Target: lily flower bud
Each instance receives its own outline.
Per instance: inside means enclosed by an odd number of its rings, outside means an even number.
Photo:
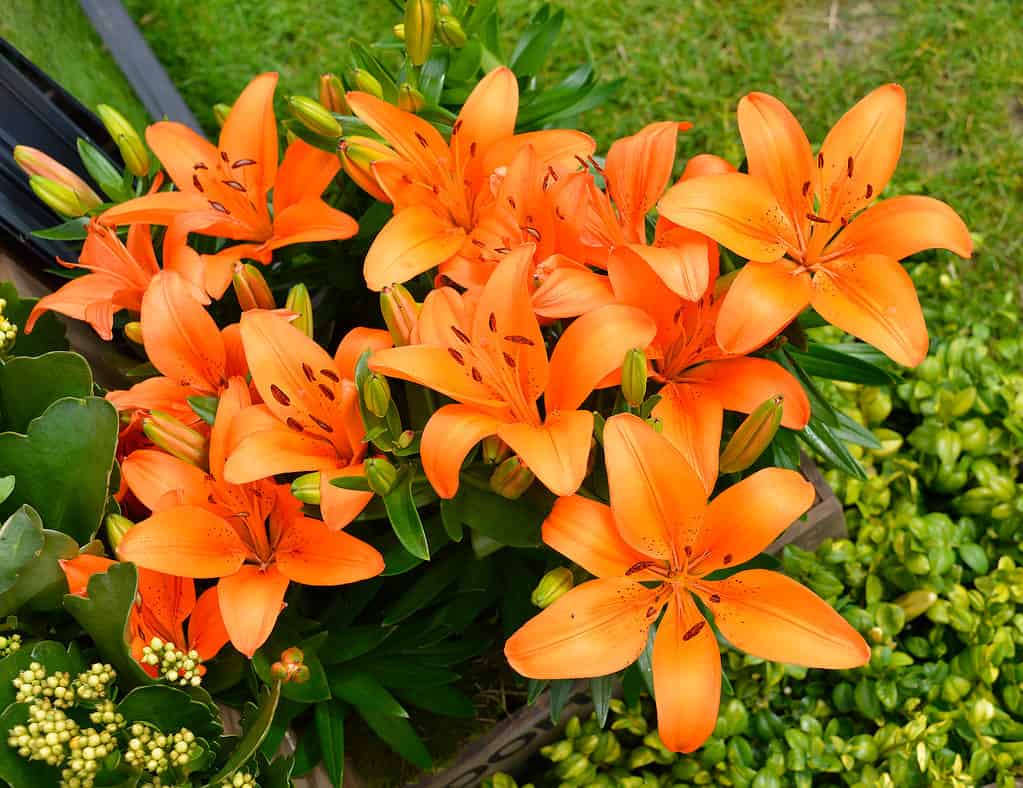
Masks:
[[[635,409],[640,406],[646,398],[646,394],[648,373],[646,356],[641,349],[635,348],[626,352],[622,370],[622,380],[621,387],[623,395],[630,406]]]
[[[379,99],[383,99],[383,88],[379,81],[367,70],[361,68],[357,68],[352,71],[350,76],[351,82],[359,90],[370,94]]]
[[[776,434],[782,419],[784,398],[780,395],[769,399],[756,408],[740,425],[730,439],[721,456],[719,466],[721,472],[726,473],[740,472],[751,466],[767,447]]]
[[[306,96],[296,95],[288,98],[287,102],[292,115],[304,125],[309,131],[321,136],[336,139],[342,135],[342,126],[326,107],[317,100]]]
[[[370,458],[364,462],[364,472],[370,488],[374,493],[382,496],[386,495],[392,491],[397,481],[397,468],[385,458]]]
[[[149,173],[150,162],[149,153],[143,141],[134,127],[119,111],[108,105],[100,104],[97,108],[97,113],[106,129],[117,146],[128,169],[134,176],[141,177]]]
[[[446,46],[453,48],[461,48],[467,41],[466,33],[457,18],[451,15],[442,15],[439,20],[437,28],[437,34],[440,41]]]
[[[108,540],[115,553],[120,542],[124,536],[135,524],[126,517],[115,513],[111,513],[106,516],[104,523]]]
[[[260,270],[253,265],[247,263],[237,265],[233,278],[233,286],[240,306],[243,311],[254,309],[275,309],[276,305],[269,287]]]
[[[321,477],[320,472],[316,471],[302,475],[293,481],[291,487],[292,495],[298,500],[303,503],[315,505],[319,505],[321,498]]]
[[[410,344],[412,333],[417,324],[420,306],[405,287],[399,283],[385,288],[381,291],[380,302],[382,315],[390,333],[395,346],[404,346]]]
[[[371,166],[376,162],[397,158],[397,154],[383,142],[362,136],[348,136],[338,145],[344,172],[365,191],[381,202],[391,203],[391,199],[381,190]]]
[[[568,567],[558,567],[548,572],[543,576],[531,595],[531,602],[537,607],[542,609],[548,607],[572,588],[574,584],[573,572]]]
[[[314,331],[313,307],[308,289],[303,283],[299,283],[290,288],[284,308],[298,316],[292,321],[292,325],[299,329],[312,339]]]
[[[351,109],[346,100],[344,87],[339,77],[334,74],[328,73],[320,76],[319,85],[319,102],[332,113],[351,115]]]
[[[74,191],[66,186],[43,176],[34,175],[29,178],[29,185],[38,198],[58,214],[68,218],[75,218],[84,215],[87,209],[83,205]]]
[[[217,103],[212,108],[214,118],[219,127],[223,127],[231,110],[231,105],[223,103]]]
[[[406,50],[409,59],[415,67],[423,65],[429,57],[432,46],[435,22],[435,12],[433,0],[407,0],[405,10],[404,25]]]
[[[138,321],[132,321],[124,325],[124,333],[127,339],[138,345],[143,345],[143,336],[141,323]]]
[[[424,95],[409,83],[404,81],[399,87],[397,104],[399,108],[407,112],[416,113],[420,112],[426,105],[426,101]]]
[[[399,23],[392,26],[392,31],[396,38],[403,41],[405,40],[405,27],[404,23]]]
[[[394,442],[395,449],[405,449],[412,445],[413,441],[415,440],[416,434],[413,430],[404,430]]]
[[[99,206],[104,200],[89,186],[87,182],[70,170],[41,151],[25,145],[18,145],[13,150],[13,158],[23,171],[30,176],[38,175],[65,186],[75,193],[81,206],[87,211]]]
[[[196,466],[205,469],[208,463],[208,438],[167,413],[154,410],[143,421],[143,433],[155,444],[177,458]]]
[[[496,465],[504,461],[511,454],[511,450],[505,442],[495,435],[491,435],[483,439],[482,444],[482,457],[485,464],[492,465]]]
[[[500,464],[494,471],[490,479],[490,488],[495,492],[511,500],[519,498],[531,485],[536,477],[532,472],[518,456],[511,456]]]
[[[370,413],[380,418],[384,418],[390,408],[391,398],[389,386],[386,377],[373,372],[365,381],[362,392],[365,404]]]

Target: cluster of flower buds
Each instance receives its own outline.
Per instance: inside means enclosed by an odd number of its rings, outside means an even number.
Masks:
[[[0,658],[4,658],[8,656],[21,648],[22,640],[20,634],[15,633],[8,636],[0,636]]]
[[[507,499],[514,500],[520,497],[532,484],[535,479],[535,475],[517,455],[513,455],[504,460],[496,467],[491,476],[489,482],[491,490]]]
[[[256,776],[246,771],[240,771],[223,780],[219,785],[219,788],[257,788]]]
[[[186,652],[179,649],[172,643],[154,637],[149,644],[143,648],[142,662],[157,668],[158,674],[167,681],[185,686],[199,686],[205,670],[198,652],[194,650]]]
[[[89,715],[90,721],[107,731],[113,733],[120,730],[125,725],[125,719],[117,710],[116,704],[111,700],[107,699],[100,702]]]
[[[119,111],[108,105],[100,104],[97,108],[97,112],[107,131],[117,146],[128,170],[137,177],[143,177],[148,174],[150,163],[150,157],[145,144],[134,127]]]
[[[174,734],[165,734],[145,723],[134,723],[129,730],[130,736],[124,756],[125,761],[155,775],[160,775],[175,767],[183,767],[200,755],[201,747],[197,742],[194,733],[187,728],[182,728]]]
[[[17,725],[10,729],[8,736],[8,745],[16,749],[20,757],[32,760],[38,760],[54,766],[60,765],[66,757],[68,745],[72,738],[78,734],[78,725],[61,710],[54,707],[49,701],[39,700],[29,705],[27,725]]]
[[[91,728],[87,728],[80,731],[68,741],[68,754],[61,773],[62,785],[68,788],[91,788],[102,761],[118,748],[111,732],[105,730],[101,731]]]
[[[13,680],[13,684],[17,691],[16,696],[16,703],[29,703],[39,700],[45,700],[56,708],[70,708],[75,702],[75,691],[72,685],[72,679],[69,673],[58,671],[49,676],[46,670],[39,662],[32,662],[27,670],[20,672]]]
[[[72,684],[72,688],[75,696],[78,700],[88,702],[99,701],[108,697],[116,679],[116,674],[111,665],[103,663],[94,663],[88,670],[78,675]]]
[[[304,664],[304,653],[298,647],[291,647],[282,652],[280,660],[272,664],[270,672],[273,678],[286,683],[302,684],[310,679],[310,668]]]
[[[321,75],[319,83],[319,102],[331,112],[350,116],[351,110],[345,98],[345,88],[341,80],[337,75],[330,73]]]
[[[467,41],[467,36],[462,25],[447,3],[442,3],[435,9],[433,0],[410,0],[406,4],[405,21],[392,27],[392,31],[398,39],[405,41],[409,60],[415,65],[422,65],[429,56],[434,34],[442,45],[452,48],[461,48]]]
[[[3,358],[13,347],[17,337],[18,328],[16,324],[12,323],[3,313],[7,305],[6,299],[0,298],[0,358]],[[4,648],[0,645],[0,649]]]
[[[398,479],[398,470],[390,461],[382,457],[367,459],[364,463],[364,473],[371,490],[378,495],[387,496],[394,488]]]

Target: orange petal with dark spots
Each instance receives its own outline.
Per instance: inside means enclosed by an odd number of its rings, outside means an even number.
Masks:
[[[275,552],[278,570],[293,581],[307,585],[329,586],[355,582],[377,576],[384,568],[384,562],[380,553],[370,545],[340,530],[332,530],[322,521],[299,517],[288,523],[284,530]]]
[[[196,506],[179,506],[156,514],[130,528],[118,546],[119,557],[125,561],[131,561],[144,568],[185,577],[204,578],[222,577],[236,572],[243,563],[248,553],[232,526],[222,518]]]
[[[689,369],[684,372],[680,382],[698,388],[719,401],[725,409],[749,414],[767,400],[776,396],[784,396],[782,426],[800,431],[808,423],[810,416],[810,403],[802,386],[790,373],[777,363],[767,359],[748,357],[740,357],[712,361]]]

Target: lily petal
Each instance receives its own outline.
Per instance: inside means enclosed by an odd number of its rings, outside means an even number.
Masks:
[[[461,466],[470,450],[482,439],[497,432],[501,424],[500,420],[467,405],[450,404],[442,407],[431,416],[423,432],[420,451],[424,472],[437,494],[443,498],[453,498],[458,490]]]
[[[542,426],[537,427],[524,423],[502,424],[496,433],[522,460],[545,486],[557,495],[562,496],[574,494],[585,477],[593,429],[593,414],[589,411],[568,410],[551,413]]]
[[[197,651],[203,661],[211,660],[230,639],[221,614],[217,587],[213,586],[200,595],[191,614],[188,625],[188,647]]]
[[[338,531],[352,522],[365,508],[373,498],[372,492],[340,488],[330,484],[331,480],[344,476],[356,476],[363,475],[364,469],[361,462],[341,468],[326,470],[321,473],[320,493],[321,493],[320,510],[329,531]]]
[[[721,684],[721,663],[716,639],[712,630],[688,594],[683,594],[670,602],[655,636],[652,664],[659,736],[669,749],[676,752],[692,752],[702,745],[713,731],[717,721]]]
[[[428,345],[412,345],[376,351],[368,363],[371,369],[387,376],[418,383],[464,403],[487,408],[501,408],[505,405],[488,387],[473,379],[467,367],[458,363],[447,348]]]
[[[926,325],[913,282],[901,264],[890,258],[879,255],[870,255],[861,258],[845,259],[830,264],[826,270],[815,275],[813,281],[812,304],[825,320],[876,347],[902,366],[916,367],[925,357],[928,350],[928,337]]]
[[[306,199],[318,198],[332,181],[340,169],[341,164],[338,155],[309,144],[300,139],[296,139],[287,147],[274,187],[273,201],[275,214],[279,216],[288,208],[301,202]]]
[[[614,304],[601,307],[578,318],[565,330],[554,349],[550,362],[550,376],[545,395],[545,403],[549,411],[577,409],[602,380],[622,366],[627,352],[634,348],[645,350],[655,338],[657,328],[652,318],[640,309],[620,304]]]
[[[653,409],[651,415],[660,420],[662,426],[661,433],[678,451],[688,466],[694,471],[707,495],[712,492],[717,481],[719,457],[723,424],[723,407],[712,393],[699,387],[680,384],[669,384],[661,390],[661,400]]]
[[[393,339],[387,330],[362,327],[355,327],[346,333],[339,344],[334,356],[336,366],[343,378],[354,381],[357,363],[363,352],[367,350],[373,352],[377,350],[393,347]]]
[[[322,521],[300,517],[289,522],[282,535],[275,552],[277,569],[291,580],[307,585],[330,586],[354,582],[376,576],[384,570],[384,562],[380,553],[370,545],[340,530],[332,530]]]
[[[291,205],[276,215],[273,226],[274,235],[267,245],[271,250],[294,244],[338,240],[350,238],[358,232],[358,224],[351,216],[326,204],[323,200],[316,197],[308,197]]]
[[[476,86],[466,100],[453,127],[451,145],[456,170],[472,183],[477,183],[481,177],[488,176],[489,172],[483,171],[483,156],[496,142],[513,135],[519,102],[519,94],[517,80],[511,69],[500,67],[489,72]]]
[[[275,428],[261,430],[242,437],[232,450],[225,465],[224,478],[232,484],[244,484],[282,473],[332,469],[338,465],[337,450],[329,443],[309,435],[297,432],[278,422]]]
[[[154,512],[182,504],[202,505],[206,502],[208,491],[208,477],[201,469],[161,451],[150,449],[140,449],[131,453],[122,463],[121,472],[128,486],[141,503]]]
[[[647,264],[670,290],[688,301],[696,301],[706,292],[711,276],[711,248],[706,237],[687,228],[679,228],[671,232],[672,245],[648,246],[637,244],[617,248],[612,254],[634,255],[632,265]]]
[[[437,214],[427,206],[419,205],[400,210],[376,236],[365,258],[364,273],[367,285],[371,290],[378,291],[392,284],[404,282],[439,265],[452,257],[461,249],[466,232]]]
[[[700,563],[700,572],[707,573],[729,566],[737,566],[751,559],[767,548],[773,541],[812,506],[816,495],[813,486],[796,471],[778,468],[764,468],[725,490],[710,502],[704,520],[704,527],[700,542],[693,552],[709,553]]]
[[[435,177],[448,170],[449,149],[443,138],[431,124],[414,114],[403,111],[393,105],[362,92],[349,92],[346,97],[355,115],[386,140],[401,157],[415,164],[427,181],[433,182]]]
[[[248,552],[235,531],[224,519],[196,506],[180,506],[154,514],[128,530],[118,546],[120,560],[131,561],[144,568],[184,577],[205,578],[221,577],[236,572],[243,563]]]
[[[622,537],[636,550],[651,557],[666,559],[674,555],[674,546],[692,543],[700,528],[706,499],[703,485],[675,447],[646,422],[630,414],[619,414],[607,420],[604,431],[604,446],[612,509]]]
[[[272,565],[264,569],[251,565],[245,565],[237,572],[221,579],[218,585],[219,603],[225,626],[233,646],[250,659],[269,636],[284,605],[284,596],[290,580]]]
[[[484,154],[483,171],[489,173],[500,167],[510,164],[524,147],[531,147],[539,165],[544,166],[573,161],[576,156],[585,158],[596,151],[596,142],[592,137],[580,131],[565,129],[551,129],[517,134],[495,142]]]
[[[557,498],[552,510],[543,523],[543,541],[552,548],[597,577],[622,577],[637,564],[648,560],[647,556],[635,550],[624,541],[619,533],[610,506],[578,495]],[[632,580],[639,581],[655,578],[641,572],[630,574]]]
[[[787,260],[778,260],[770,263],[749,262],[741,269],[728,290],[717,319],[716,337],[719,344],[727,353],[744,354],[754,351],[775,337],[811,302],[811,287],[809,274],[800,271],[799,266]]]
[[[686,370],[681,382],[704,390],[719,401],[725,409],[747,413],[751,412],[768,399],[780,395],[784,397],[782,425],[791,429],[799,430],[806,426],[810,417],[810,403],[802,386],[789,372],[775,362],[763,358],[740,357],[713,361]]]
[[[659,212],[672,222],[708,236],[745,258],[756,261],[768,262],[781,257],[787,249],[797,246],[793,227],[766,182],[752,176],[738,173],[703,176],[681,181],[668,190],[659,203]]]
[[[549,259],[545,262],[553,263],[554,269],[544,280],[533,294],[532,299],[533,310],[538,316],[551,319],[559,319],[579,316],[606,305],[615,303],[615,299],[608,278],[580,265]],[[559,254],[552,258],[561,258]]]
[[[262,199],[274,184],[277,175],[278,159],[278,144],[277,129],[273,106],[273,98],[278,79],[277,72],[267,72],[251,80],[235,101],[221,131],[218,150],[231,162],[232,170],[256,199]],[[243,166],[237,166],[237,162],[254,162]]]
[[[221,395],[216,412],[214,424],[210,432],[209,465],[212,476],[219,480],[224,479],[224,470],[229,452],[234,448],[231,443],[234,422],[239,413],[252,405],[251,397],[248,386],[242,378],[234,377],[229,380],[228,385]]]
[[[605,170],[608,189],[632,241],[641,243],[645,241],[645,217],[663,193],[670,179],[675,156],[677,138],[680,128],[688,125],[670,121],[663,121],[648,125],[635,135],[619,139],[612,144],[606,157]]]
[[[700,595],[713,613],[717,627],[733,646],[754,656],[772,661],[818,668],[849,669],[862,666],[869,661],[871,652],[862,637],[822,599],[795,581],[777,572],[755,569],[737,573],[726,580],[701,583]]]
[[[613,674],[633,663],[645,648],[649,628],[662,606],[656,604],[657,592],[625,578],[609,578],[590,581],[574,588],[525,624],[505,643],[505,655],[513,669],[528,678],[547,679],[592,677]]]

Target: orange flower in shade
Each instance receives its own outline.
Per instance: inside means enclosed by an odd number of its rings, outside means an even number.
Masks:
[[[221,616],[216,588],[210,588],[196,599],[194,582],[190,579],[139,568],[136,600],[129,617],[128,635],[131,654],[152,677],[157,675],[157,667],[141,662],[143,650],[156,637],[186,652],[195,649],[203,662],[212,659],[228,641],[228,635]],[[97,556],[83,554],[72,559],[59,561],[67,579],[70,594],[86,597],[88,581],[94,574],[106,572],[115,561]],[[188,623],[187,636],[184,626],[186,619]],[[199,666],[200,676],[206,669]]]
[[[471,93],[453,125],[449,144],[429,122],[362,92],[349,93],[347,99],[355,114],[388,142],[398,157],[374,163],[373,170],[379,185],[394,204],[394,215],[374,240],[365,260],[364,274],[369,288],[378,291],[391,284],[402,282],[459,257],[477,261],[486,245],[486,239],[475,239],[474,232],[483,209],[494,200],[490,177],[509,165],[524,146],[531,146],[542,167],[591,155],[596,145],[589,136],[573,130],[551,130],[514,134],[518,105],[518,86],[514,74],[505,67],[490,72]]]
[[[104,223],[115,225],[143,223],[170,225],[175,233],[195,233],[250,242],[232,246],[204,258],[206,288],[213,297],[220,297],[230,282],[235,265],[244,257],[268,264],[275,249],[297,243],[346,239],[357,233],[357,223],[350,216],[327,205],[320,196],[340,169],[339,157],[298,140],[289,145],[278,172],[278,136],[272,101],[278,77],[276,73],[267,73],[253,79],[237,99],[222,128],[218,146],[214,146],[184,124],[161,121],[147,128],[146,139],[178,189],[149,195],[114,206],[100,217]],[[268,209],[267,195],[273,189],[273,213]]]
[[[602,307],[575,320],[563,333],[550,359],[529,298],[528,281],[533,249],[527,245],[509,253],[490,278],[475,304],[448,287],[432,292],[423,305],[417,328],[421,344],[377,351],[370,360],[370,367],[380,373],[425,385],[458,401],[442,407],[430,417],[422,435],[421,456],[425,473],[439,495],[449,499],[457,493],[461,464],[474,445],[489,435],[498,435],[551,491],[563,496],[575,492],[585,476],[593,428],[593,412],[577,409],[600,381],[621,367],[628,349],[647,346],[655,334],[654,322],[640,310],[619,304]],[[542,393],[545,413],[536,404]]]
[[[705,234],[751,261],[742,268],[727,296],[717,324],[716,337],[726,352],[749,353],[775,336],[809,304],[832,324],[874,345],[900,364],[915,366],[926,356],[928,343],[925,323],[912,281],[898,260],[927,248],[942,247],[969,258],[973,247],[967,227],[948,205],[928,197],[902,196],[875,203],[892,175],[901,151],[905,116],[905,94],[897,84],[880,87],[855,105],[831,130],[815,157],[798,122],[779,100],[763,93],[752,93],[740,101],[738,119],[751,174],[733,173],[689,180],[670,189],[659,204],[661,214],[676,223]]]
[[[371,546],[341,531],[332,531],[321,521],[302,516],[302,506],[291,494],[287,485],[276,485],[269,478],[237,486],[226,481],[224,467],[233,440],[248,431],[241,416],[252,400],[242,379],[234,378],[221,398],[211,436],[210,474],[159,451],[141,450],[128,457],[122,470],[133,492],[154,514],[129,530],[119,545],[119,557],[149,569],[185,577],[219,579],[216,587],[225,628],[236,648],[249,657],[265,642],[278,618],[289,582],[326,586],[354,582],[378,575],[385,567],[381,555]]]
[[[154,277],[143,297],[140,310],[144,346],[149,360],[162,376],[146,379],[127,390],[110,392],[106,397],[119,411],[134,410],[162,410],[188,423],[194,423],[198,418],[187,403],[189,396],[218,396],[232,375],[245,375],[247,371],[237,326],[229,326],[221,331],[197,298],[199,291],[182,277],[172,271],[164,271]]]
[[[238,434],[241,438],[232,451],[226,466],[226,480],[241,485],[277,474],[304,471],[321,471],[321,510],[328,527],[338,530],[352,521],[372,498],[372,493],[342,489],[330,484],[331,479],[347,475],[362,475],[366,445],[363,440],[365,432],[358,405],[358,394],[354,382],[356,362],[363,351],[392,345],[388,331],[360,328],[353,329],[342,341],[333,360],[325,350],[276,312],[252,309],[241,316],[241,336],[254,384],[265,404],[249,408],[238,417]]]
[[[760,552],[813,503],[814,488],[793,470],[763,469],[723,492],[708,504],[703,487],[680,453],[662,436],[636,416],[622,414],[607,420],[604,437],[611,506],[578,496],[560,498],[543,526],[544,541],[597,577],[573,589],[518,630],[506,643],[505,654],[513,668],[525,676],[544,680],[608,675],[629,666],[646,647],[649,629],[666,606],[653,646],[653,672],[660,738],[673,751],[693,752],[713,731],[719,708],[721,671],[717,639],[693,597],[711,610],[717,630],[735,647],[764,659],[813,667],[848,669],[867,663],[871,651],[860,635],[819,597],[786,576],[766,570],[744,570],[722,580],[707,579],[712,572],[745,563]]]
[[[704,267],[710,272],[708,292],[699,300],[689,301],[669,289],[651,268],[617,252],[609,259],[609,277],[620,302],[644,309],[657,325],[657,335],[648,350],[653,378],[665,384],[660,390],[661,401],[654,408],[653,415],[662,421],[664,435],[680,450],[710,493],[716,483],[724,409],[748,413],[770,398],[779,395],[784,397],[783,426],[798,430],[806,426],[811,414],[807,395],[797,380],[780,365],[768,359],[739,356],[722,350],[714,336],[722,306],[722,296],[716,292],[717,262],[716,245],[704,248]],[[689,259],[698,264],[695,249]]]

